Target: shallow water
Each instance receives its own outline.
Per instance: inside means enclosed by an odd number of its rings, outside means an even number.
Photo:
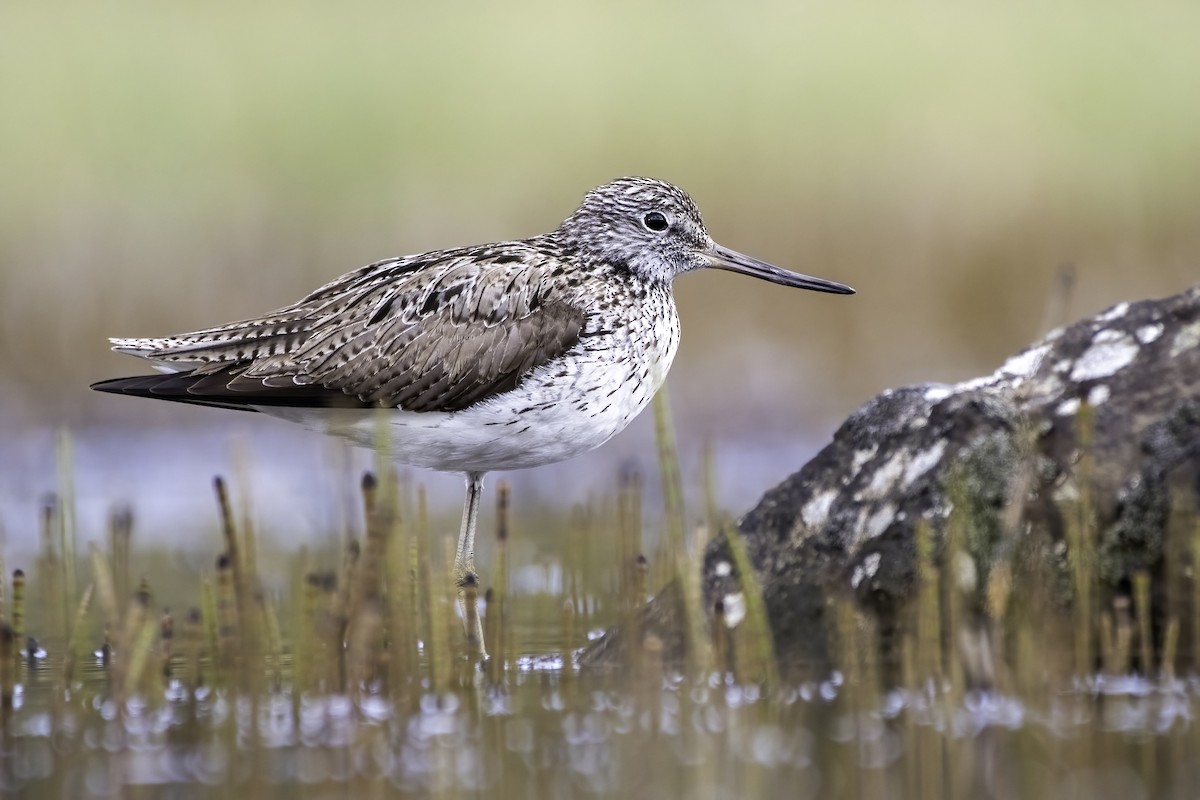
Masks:
[[[107,694],[103,673],[95,669],[68,693],[54,691],[45,667],[19,690],[7,719],[0,778],[6,797],[219,797],[233,791],[254,796],[445,796],[486,792],[495,796],[904,797],[1191,797],[1200,782],[1196,759],[1200,680],[1151,682],[1128,676],[1064,687],[1041,704],[994,692],[968,692],[955,702],[950,692],[932,687],[886,693],[876,706],[862,706],[863,688],[849,686],[841,674],[768,692],[710,677],[692,682],[651,667],[643,675],[563,672],[553,660],[527,658],[501,685],[489,685],[478,672],[467,684],[436,693],[426,683],[390,693],[364,686],[351,693],[295,696],[286,686],[252,695],[203,687],[190,691],[174,680],[165,689],[116,702]]]

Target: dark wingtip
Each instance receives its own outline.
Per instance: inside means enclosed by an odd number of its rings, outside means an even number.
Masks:
[[[147,376],[132,377],[109,379],[96,382],[90,385],[90,389],[95,391],[116,394],[137,394],[140,392],[130,391],[140,385],[144,386]],[[142,394],[149,394],[143,388]]]
[[[103,380],[90,385],[91,390],[118,395],[151,398],[204,406],[226,408],[235,410],[256,411],[257,409],[245,404],[228,402],[225,398],[208,398],[190,395],[187,390],[192,381],[188,381],[188,373],[170,373],[138,376]]]
[[[230,388],[230,383],[244,365],[234,365],[223,370],[197,374],[193,371],[155,374],[104,380],[91,384],[90,388],[95,391],[120,395],[141,397],[252,412],[264,406],[362,409],[374,406],[339,390],[329,389],[318,384],[277,387],[250,384],[250,388]]]

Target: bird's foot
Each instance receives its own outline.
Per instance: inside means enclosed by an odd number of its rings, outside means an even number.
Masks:
[[[471,570],[466,570],[457,581],[459,592],[459,602],[462,613],[468,653],[482,663],[487,657],[483,633],[483,627],[478,608],[479,586],[478,576]]]

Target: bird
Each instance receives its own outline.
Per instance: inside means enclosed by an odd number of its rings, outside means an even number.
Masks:
[[[112,338],[112,350],[147,360],[159,374],[103,380],[91,386],[98,391],[262,413],[345,438],[358,445],[383,448],[397,463],[465,475],[466,493],[453,570],[461,605],[464,586],[475,583],[474,538],[484,476],[491,471],[528,468],[562,461],[602,445],[640,414],[664,382],[680,341],[680,324],[672,289],[676,276],[709,268],[728,270],[786,286],[848,296],[855,291],[847,285],[782,269],[715,243],[692,199],[681,188],[654,178],[623,177],[588,191],[575,211],[551,231],[530,238],[388,258],[344,274],[292,304],[255,318],[160,338]]]

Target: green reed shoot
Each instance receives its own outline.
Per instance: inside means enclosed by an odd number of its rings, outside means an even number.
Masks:
[[[671,415],[668,389],[665,383],[655,395],[653,402],[657,448],[664,503],[666,535],[663,550],[664,558],[660,559],[667,576],[671,578],[678,574],[679,565],[676,561],[685,551],[686,521],[683,496],[683,488],[676,439]]]
[[[75,492],[73,447],[69,432],[60,429],[57,439],[58,496],[57,531],[63,573],[61,589],[62,595],[61,606],[63,626],[70,624],[71,620],[67,618],[68,610],[74,606],[77,586],[76,562]],[[64,640],[70,636],[71,631],[67,629],[62,631]]]
[[[112,570],[112,590],[117,603],[114,613],[119,613],[124,610],[127,598],[132,590],[130,570],[130,558],[133,523],[133,511],[125,506],[113,511],[109,518],[109,554]]]
[[[13,571],[11,586],[11,625],[15,641],[19,644],[25,640],[26,581],[23,570],[18,569]],[[3,565],[0,563],[0,588],[3,584]],[[3,620],[3,613],[0,613],[0,620]]]
[[[1097,537],[1093,497],[1094,456],[1091,447],[1094,410],[1085,402],[1080,405],[1076,421],[1080,455],[1075,478],[1078,497],[1073,513],[1067,513],[1066,532],[1068,551],[1070,556],[1075,615],[1074,624],[1075,670],[1078,675],[1092,674],[1094,661],[1092,637],[1092,625],[1096,615],[1096,543]]]
[[[740,681],[760,684],[769,692],[779,686],[778,664],[775,657],[773,638],[760,584],[740,533],[735,526],[727,525],[722,530],[738,579],[745,608],[745,617],[734,630],[733,645],[736,678]]]
[[[486,617],[485,635],[488,647],[492,648],[492,653],[487,665],[489,682],[496,684],[501,681],[513,654],[507,638],[509,609],[508,586],[510,534],[510,484],[502,480],[497,483],[495,537],[496,542],[493,556],[492,583],[486,594]]]

